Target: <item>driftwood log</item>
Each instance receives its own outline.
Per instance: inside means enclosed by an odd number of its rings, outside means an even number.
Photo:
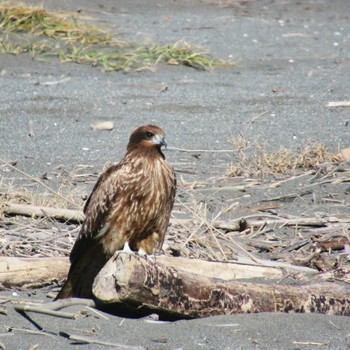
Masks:
[[[108,304],[122,303],[140,309],[147,309],[153,312],[187,318],[205,317],[214,315],[244,313],[269,312],[311,312],[336,315],[350,315],[350,286],[345,283],[337,283],[325,281],[320,281],[295,285],[284,285],[276,283],[249,283],[238,280],[225,280],[201,275],[174,268],[159,262],[148,259],[134,254],[116,253],[107,263],[97,276],[93,286],[93,293],[98,301]]]
[[[297,273],[315,273],[315,270],[301,266],[297,266],[266,260],[262,260],[260,265],[249,259],[241,258],[236,262],[232,263],[210,262],[198,259],[176,258],[163,255],[156,258],[157,262],[173,268],[202,275],[211,278],[219,278],[223,280],[227,280],[247,278],[265,278],[269,279],[282,278],[285,271]],[[35,285],[50,283],[54,280],[61,280],[66,279],[70,264],[68,257],[32,258],[6,257],[0,257],[0,287],[24,289],[34,284]]]
[[[19,288],[24,289],[30,287],[51,283],[55,280],[57,281],[66,278],[69,267],[70,266],[69,259],[65,257],[47,258],[27,258],[5,257],[0,257],[0,288]]]

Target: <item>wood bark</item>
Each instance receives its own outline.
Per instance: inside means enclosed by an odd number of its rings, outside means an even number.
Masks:
[[[0,257],[0,287],[7,288],[22,288],[29,287],[36,285],[51,283],[55,280],[57,281],[66,278],[70,264],[69,259],[65,257],[47,258],[27,258],[5,257]]]
[[[234,280],[226,281],[183,271],[133,254],[117,253],[108,262],[96,277],[93,288],[93,293],[98,300],[104,303],[123,303],[138,308],[146,308],[154,312],[186,318],[204,317],[223,314],[267,312],[312,312],[336,315],[350,315],[350,288],[347,284],[329,282],[325,281],[294,285],[284,285],[277,283],[251,283]]]

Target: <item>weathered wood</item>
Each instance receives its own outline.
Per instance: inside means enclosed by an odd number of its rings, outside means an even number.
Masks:
[[[55,280],[60,280],[66,278],[70,264],[69,259],[65,257],[39,258],[27,258],[5,257],[0,257],[0,285],[6,288],[19,288],[33,285],[38,285],[48,283],[50,283]]]
[[[296,266],[280,262],[275,262],[270,260],[256,259],[256,262],[248,258],[238,257],[236,261],[232,262],[215,262],[198,259],[192,259],[180,257],[172,257],[164,255],[154,257],[154,261],[175,269],[211,278],[216,278],[227,281],[234,279],[264,278],[273,279],[282,278],[285,274],[286,271],[293,273],[301,272],[306,273],[317,273],[317,271],[303,266]]]
[[[219,279],[205,277],[197,274],[185,272],[133,254],[117,253],[108,262],[96,277],[93,287],[93,293],[98,300],[107,303],[124,303],[138,308],[145,307],[157,312],[177,315],[188,318],[205,317],[213,315],[226,314],[265,312],[313,312],[337,315],[350,315],[350,305],[349,286],[345,284],[329,282],[315,282],[308,284],[289,285],[254,283],[246,283],[239,281],[226,281]]]
[[[246,258],[239,258],[238,262],[230,263],[210,262],[198,259],[176,258],[163,255],[156,257],[157,262],[174,268],[192,273],[196,273],[211,278],[219,278],[223,280],[228,280],[240,278],[282,278],[284,270],[292,273],[305,272],[315,273],[315,270],[306,267],[289,265],[284,263],[262,260],[260,265]],[[10,288],[14,287],[19,289],[26,288],[31,285],[39,285],[45,283],[49,283],[54,280],[61,280],[66,278],[70,263],[68,257],[32,258],[0,257],[0,285],[6,288]]]
[[[6,203],[3,209],[3,212],[8,215],[21,215],[31,217],[48,217],[53,218],[60,221],[81,223],[84,219],[84,215],[82,211],[77,210],[58,208],[30,205],[10,203]]]
[[[268,218],[264,219],[264,218],[258,220],[254,220],[247,217],[242,218],[233,220],[229,222],[213,222],[214,227],[219,229],[233,231],[238,231],[242,227],[260,227],[263,225],[269,225],[292,226],[298,226],[298,227],[302,226],[321,227],[325,227],[328,222],[328,218],[291,218],[287,219],[283,218],[278,218],[274,219]],[[242,220],[247,222],[242,224]]]

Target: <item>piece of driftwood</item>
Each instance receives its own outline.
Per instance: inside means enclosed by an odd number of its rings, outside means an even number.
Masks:
[[[6,203],[3,208],[3,212],[8,215],[21,215],[31,217],[49,217],[55,219],[59,221],[80,223],[84,220],[84,216],[83,212],[76,210],[59,208],[47,207],[31,205],[20,204],[10,203]]]
[[[74,342],[81,344],[93,344],[107,346],[116,350],[146,350],[146,348],[139,346],[123,345],[125,344],[107,342],[92,338],[92,337],[85,336],[79,335],[69,334],[65,332],[59,332],[59,335],[64,337]]]
[[[104,303],[123,303],[138,308],[145,308],[151,311],[186,318],[204,317],[223,314],[267,312],[312,312],[336,315],[350,315],[350,300],[349,296],[350,287],[345,284],[324,281],[305,284],[291,285],[264,283],[249,283],[236,280],[226,281],[193,273],[189,273],[134,254],[116,253],[107,263],[97,276],[93,286],[93,293],[98,300]]]
[[[156,257],[157,262],[174,268],[192,273],[196,273],[211,278],[218,278],[225,280],[248,278],[266,278],[271,279],[283,277],[284,271],[291,273],[307,272],[315,274],[315,270],[301,266],[296,266],[280,262],[260,259],[260,265],[250,259],[241,257],[233,263],[211,262],[197,259],[177,258],[163,255]],[[68,257],[32,258],[4,257],[0,257],[0,286],[7,288],[25,289],[34,285],[39,286],[42,284],[50,283],[55,280],[61,280],[66,278],[70,264]]]
[[[246,218],[242,218],[234,220],[228,222],[216,222],[213,224],[215,228],[232,231],[236,231],[243,227],[259,227],[263,225],[269,225],[290,226],[299,226],[324,227],[328,223],[328,219],[316,218],[291,218],[293,219],[277,218],[275,219],[269,218],[257,220],[254,220]],[[246,220],[246,224],[243,223],[242,220]]]
[[[326,106],[329,107],[350,107],[350,101],[330,101],[332,102],[328,102]]]
[[[6,288],[22,288],[26,286],[37,285],[49,283],[66,278],[70,264],[68,257],[31,258],[1,257],[0,258],[0,285]]]
[[[68,298],[66,299],[62,299],[49,303],[38,305],[29,305],[27,304],[14,306],[14,309],[20,313],[27,313],[29,312],[49,315],[62,318],[74,319],[78,318],[79,314],[70,313],[59,311],[61,309],[75,305],[81,305],[95,308],[96,304],[93,300],[89,299]]]
[[[345,162],[349,162],[350,160],[350,147],[348,147],[341,150],[341,151],[332,157],[332,161],[338,163]]]

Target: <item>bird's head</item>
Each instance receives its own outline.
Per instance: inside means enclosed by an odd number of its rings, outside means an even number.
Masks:
[[[129,141],[128,148],[127,146],[128,151],[135,148],[141,148],[150,150],[153,149],[160,151],[162,146],[167,146],[165,138],[165,134],[163,130],[157,126],[153,125],[147,125],[137,128],[131,135]]]

